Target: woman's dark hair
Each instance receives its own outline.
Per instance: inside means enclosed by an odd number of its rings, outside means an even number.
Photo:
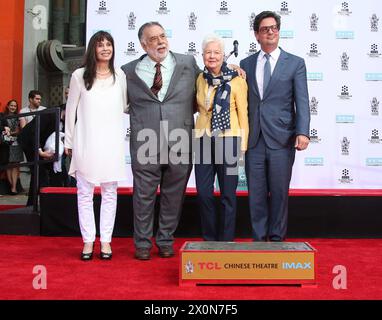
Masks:
[[[85,84],[86,90],[91,90],[95,80],[96,76],[96,65],[97,61],[96,54],[96,48],[99,42],[101,42],[105,39],[111,43],[113,48],[112,56],[109,62],[109,67],[115,82],[115,76],[114,59],[115,55],[114,40],[110,33],[103,31],[99,31],[90,38],[86,52],[83,65],[81,66],[85,68],[83,77]]]
[[[15,102],[17,106],[16,113],[18,112],[18,104],[17,100],[13,99],[11,100],[9,100],[6,105],[6,107],[4,111],[4,114],[8,115],[9,113],[10,115],[9,108],[8,110],[9,105],[13,102]]]
[[[277,26],[278,30],[280,30],[281,24],[281,17],[277,13],[270,11],[264,11],[256,15],[253,25],[253,30],[257,32],[259,32],[259,27],[262,20],[266,18],[274,18],[276,21]]]

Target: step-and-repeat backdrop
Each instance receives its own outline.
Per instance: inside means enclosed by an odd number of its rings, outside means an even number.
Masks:
[[[116,65],[120,66],[139,57],[144,53],[137,36],[138,29],[144,22],[157,21],[164,25],[172,51],[194,56],[203,69],[201,42],[206,34],[216,33],[225,39],[226,54],[233,50],[233,40],[239,41],[239,52],[237,57],[231,56],[227,62],[239,65],[240,60],[260,50],[252,29],[254,16],[264,10],[272,10],[281,15],[280,46],[285,50],[304,58],[306,62],[310,101],[311,123],[310,133],[311,143],[306,151],[298,152],[294,166],[291,188],[318,189],[373,189],[382,188],[382,59],[382,5],[380,0],[347,1],[331,0],[293,0],[287,1],[265,0],[192,0],[158,0],[132,1],[109,0],[105,1],[88,1],[87,24],[87,38],[99,30],[106,30],[112,34],[116,43]],[[128,186],[132,185],[129,153],[125,158],[130,179],[121,185]],[[241,167],[239,189],[245,189],[245,173]],[[194,186],[193,174],[188,186]],[[129,140],[127,135],[126,144],[128,149]],[[129,126],[127,117],[126,121],[127,131]]]

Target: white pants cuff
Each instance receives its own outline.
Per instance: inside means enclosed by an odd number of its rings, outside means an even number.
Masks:
[[[77,184],[77,189],[78,209],[80,229],[84,243],[94,242],[96,237],[96,230],[93,203],[93,194],[95,185],[89,182],[77,172],[76,174]],[[117,199],[117,182],[110,182],[106,183],[101,183],[101,197],[100,220],[100,241],[103,242],[110,243],[111,242],[114,226],[116,213]]]

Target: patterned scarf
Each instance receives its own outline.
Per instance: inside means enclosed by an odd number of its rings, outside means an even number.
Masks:
[[[237,71],[230,70],[227,66],[226,62],[223,62],[221,70],[222,75],[218,76],[213,76],[206,67],[204,70],[203,76],[207,81],[209,85],[217,88],[213,103],[213,109],[211,123],[211,130],[213,134],[217,131],[223,131],[230,128],[230,100],[231,88],[230,81],[238,75]]]

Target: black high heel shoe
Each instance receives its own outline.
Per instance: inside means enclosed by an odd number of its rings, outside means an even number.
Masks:
[[[81,253],[81,260],[85,261],[92,260],[93,256],[93,252],[89,253]]]
[[[104,260],[110,260],[112,257],[112,253],[110,252],[111,253],[106,253],[101,251],[100,254],[100,258]]]
[[[101,246],[100,255],[100,259],[105,260],[110,260],[112,257],[112,252],[108,253],[102,251],[102,244]]]
[[[93,248],[92,251],[88,253],[86,253],[82,252],[81,255],[81,260],[86,261],[92,260],[93,256]],[[94,249],[94,245],[93,243],[93,247]]]

